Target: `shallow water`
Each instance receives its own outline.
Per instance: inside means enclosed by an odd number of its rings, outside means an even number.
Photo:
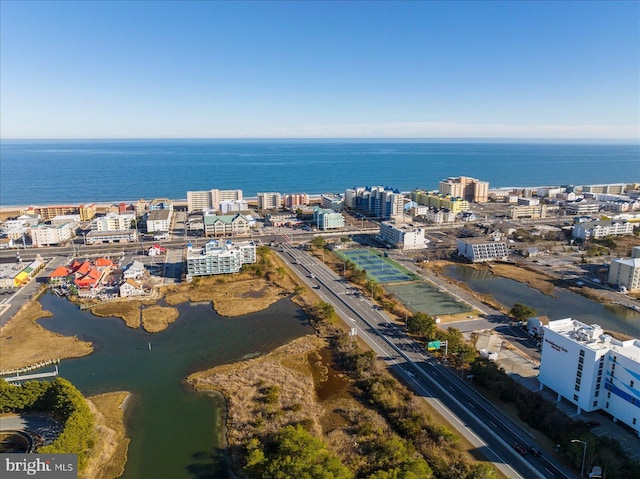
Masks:
[[[125,472],[122,477],[126,479],[141,478],[226,478],[227,474],[217,436],[220,429],[220,406],[214,397],[194,391],[184,380],[190,373],[267,352],[296,338],[313,332],[306,315],[288,299],[281,300],[263,312],[227,319],[216,314],[210,304],[179,305],[180,317],[163,332],[151,334],[140,329],[127,328],[122,320],[115,318],[98,318],[63,299],[48,293],[40,299],[43,307],[54,315],[39,321],[47,329],[93,342],[95,351],[87,357],[62,361],[59,367],[61,376],[67,378],[86,395],[119,390],[131,391],[133,395],[127,406],[127,429],[131,440]]]

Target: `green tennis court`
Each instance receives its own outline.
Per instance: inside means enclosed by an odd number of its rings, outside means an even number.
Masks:
[[[402,266],[390,259],[378,253],[377,251],[368,249],[356,249],[336,252],[338,256],[344,260],[348,260],[354,263],[358,269],[362,269],[366,270],[368,276],[373,280],[379,283],[391,283],[413,281],[418,279],[414,274]]]

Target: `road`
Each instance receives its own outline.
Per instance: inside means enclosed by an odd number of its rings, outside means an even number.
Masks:
[[[449,368],[429,356],[419,344],[409,339],[400,327],[390,322],[385,313],[320,261],[304,251],[292,245],[284,243],[275,250],[291,267],[323,300],[332,305],[337,313],[376,353],[422,397],[441,413],[448,421],[509,478],[570,478],[578,477],[551,458],[519,455],[511,446],[514,442],[537,447],[529,434],[480,395],[465,381]]]

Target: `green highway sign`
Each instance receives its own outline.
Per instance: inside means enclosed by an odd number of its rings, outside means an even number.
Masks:
[[[428,350],[439,350],[440,348],[440,341],[432,341],[428,342]]]

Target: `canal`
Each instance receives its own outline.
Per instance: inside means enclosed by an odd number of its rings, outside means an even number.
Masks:
[[[463,282],[472,290],[479,293],[490,295],[503,305],[510,308],[517,302],[535,308],[537,315],[547,316],[552,320],[567,318],[572,318],[587,324],[599,324],[603,329],[623,333],[636,338],[640,338],[640,313],[619,305],[604,305],[580,295],[561,288],[556,288],[553,295],[546,295],[522,283],[493,275],[490,271],[478,270],[462,265],[445,267],[445,274],[454,279]]]
[[[80,311],[74,304],[47,293],[40,300],[44,309],[53,313],[52,317],[42,319],[38,322],[49,330],[94,343],[94,353],[84,358],[65,360],[59,366],[61,376],[69,380],[87,396],[106,392],[124,390],[133,393],[127,405],[126,427],[131,440],[123,479],[165,478],[170,479],[227,478],[223,452],[218,442],[221,407],[214,397],[195,392],[184,380],[190,373],[265,353],[296,338],[313,332],[304,312],[288,299],[282,299],[263,312],[232,318],[221,317],[214,312],[210,304],[179,304],[180,317],[163,332],[151,334],[141,329],[129,329],[120,318],[98,318],[87,311]]]

